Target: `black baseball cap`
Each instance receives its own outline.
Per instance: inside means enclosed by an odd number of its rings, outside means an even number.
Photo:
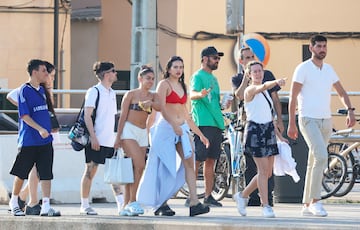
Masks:
[[[222,52],[218,52],[216,48],[212,46],[211,46],[204,48],[201,53],[201,57],[215,55],[217,55],[221,57],[222,56],[224,56],[224,53]]]

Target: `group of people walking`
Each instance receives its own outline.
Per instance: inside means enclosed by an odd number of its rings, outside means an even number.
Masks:
[[[222,133],[225,127],[221,110],[230,108],[231,100],[221,109],[219,83],[213,72],[218,66],[223,53],[211,46],[203,49],[201,53],[201,68],[191,76],[189,91],[185,83],[183,58],[176,56],[171,57],[167,62],[164,77],[158,84],[155,92],[151,91],[155,81],[155,74],[151,66],[143,65],[138,74],[139,87],[128,91],[122,99],[120,115],[116,135],[114,129],[117,110],[116,95],[111,86],[117,80],[115,66],[110,62],[95,62],[93,69],[99,83],[86,91],[84,107],[84,118],[90,137],[90,144],[85,147],[85,169],[81,181],[80,194],[81,200],[80,213],[86,215],[98,215],[90,205],[89,199],[92,181],[100,164],[104,164],[106,158],[112,157],[116,149],[122,148],[133,164],[134,182],[127,185],[111,184],[118,208],[118,214],[122,216],[136,216],[144,213],[144,208],[153,208],[155,215],[172,216],[176,213],[166,202],[187,182],[190,194],[186,202],[189,207],[189,216],[195,216],[209,212],[211,207],[222,207],[221,203],[210,196],[214,185],[214,165],[221,151]],[[52,176],[53,151],[49,111],[53,106],[47,102],[46,88],[39,84],[46,83],[50,70],[42,60],[31,60],[28,66],[29,82],[19,88],[16,98],[19,109],[19,151],[10,173],[15,176],[12,194],[9,204],[11,213],[16,216],[31,215],[61,216],[60,212],[50,207],[50,192]],[[348,108],[347,127],[355,125],[354,110],[346,93],[331,66],[323,63],[326,53],[326,38],[319,34],[311,38],[310,50],[313,57],[297,67],[294,74],[290,95],[288,136],[296,140],[298,133],[295,121],[295,109],[298,105],[300,129],[309,147],[309,156],[303,200],[304,206],[302,213],[306,215],[326,216],[326,212],[319,202],[321,183],[318,176],[324,168],[327,157],[326,147],[331,129],[330,96],[332,86],[336,89],[343,103]],[[282,135],[285,129],[281,119],[281,108],[277,92],[286,82],[286,78],[276,79],[266,71],[261,62],[256,61],[251,49],[247,47],[240,51],[240,62],[243,66],[243,72],[232,79],[235,97],[244,102],[246,121],[243,142],[246,156],[253,161],[253,174],[244,190],[234,195],[240,215],[245,216],[249,198],[258,188],[263,217],[275,217],[270,196],[269,179],[272,175],[274,156],[278,154],[277,140],[287,141]],[[24,211],[21,202],[27,198],[19,195],[24,180],[30,178],[29,174],[33,167],[37,172],[35,178],[41,181],[43,195],[42,204],[38,212],[30,212],[39,204],[31,198]],[[204,162],[205,197],[203,202],[199,201],[196,191],[196,180],[200,162]],[[191,102],[191,115],[187,106],[188,96]],[[91,117],[96,109],[96,119]],[[145,153],[150,145],[148,157]],[[30,188],[30,194],[35,193]],[[190,130],[194,135],[193,139]]]

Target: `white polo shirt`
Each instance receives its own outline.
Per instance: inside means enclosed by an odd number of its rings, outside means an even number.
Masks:
[[[95,125],[94,128],[96,136],[101,146],[110,147],[114,147],[115,135],[114,129],[115,125],[115,116],[117,112],[116,94],[113,89],[107,89],[100,83],[95,86],[99,89],[99,95],[100,97],[98,107],[96,113]],[[95,104],[97,96],[97,90],[92,86],[87,92],[85,98],[85,103],[84,107],[91,107],[95,108]]]

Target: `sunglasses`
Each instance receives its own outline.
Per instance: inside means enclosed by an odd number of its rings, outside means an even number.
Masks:
[[[111,70],[104,71],[103,73],[105,74],[106,73],[111,73],[109,72],[116,73],[116,70],[115,69],[111,69]]]
[[[214,59],[215,60],[220,60],[220,56],[208,56]]]

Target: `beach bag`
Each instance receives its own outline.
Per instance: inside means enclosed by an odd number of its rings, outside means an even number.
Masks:
[[[112,158],[106,158],[105,162],[104,171],[104,182],[110,184],[125,184],[132,183],[134,182],[134,178],[132,160],[131,158],[126,158],[122,148],[119,148],[114,154]]]

